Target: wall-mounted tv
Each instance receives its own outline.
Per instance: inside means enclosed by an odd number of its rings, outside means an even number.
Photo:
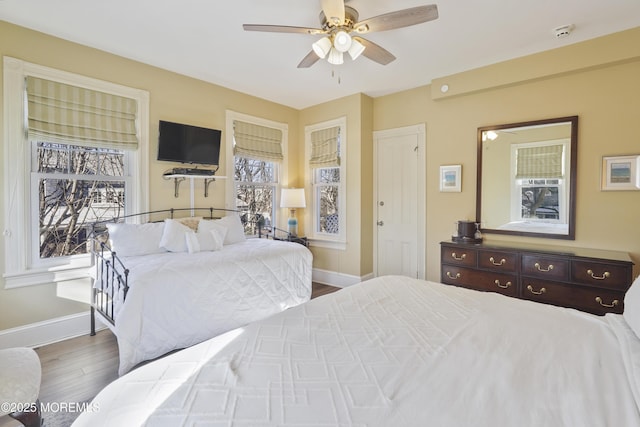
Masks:
[[[221,136],[221,130],[205,128],[189,125],[170,122],[161,120],[159,123],[159,133],[158,160],[192,164],[215,165],[219,165],[219,159]]]

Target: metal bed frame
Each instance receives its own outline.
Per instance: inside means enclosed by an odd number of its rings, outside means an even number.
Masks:
[[[167,218],[173,219],[176,212],[190,211],[191,213],[203,211],[208,212],[208,216],[202,218],[214,219],[214,213],[240,212],[230,209],[208,207],[210,208],[173,208],[126,215],[106,220],[98,221],[93,223],[89,240],[93,264],[95,269],[95,281],[92,286],[91,307],[91,330],[90,335],[96,335],[96,312],[111,325],[115,325],[114,312],[114,298],[121,294],[124,302],[129,288],[128,278],[129,270],[115,252],[109,248],[106,224],[123,222],[130,218],[150,218],[154,216],[161,215]],[[263,234],[259,223],[259,234]]]

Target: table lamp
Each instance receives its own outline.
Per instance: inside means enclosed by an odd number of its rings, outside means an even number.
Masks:
[[[280,207],[290,209],[290,216],[288,220],[288,231],[292,236],[297,236],[298,228],[298,222],[295,215],[295,208],[306,208],[304,189],[302,188],[293,188],[291,189],[282,189],[281,196],[281,202]]]

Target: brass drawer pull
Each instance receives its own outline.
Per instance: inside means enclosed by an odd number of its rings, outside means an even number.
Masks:
[[[506,262],[507,261],[503,258],[499,261],[501,262],[495,262],[495,261],[494,257],[490,257],[489,260],[493,265],[500,266],[505,264]]]
[[[595,301],[599,303],[602,306],[607,308],[611,308],[616,307],[619,303],[619,301],[617,299],[612,301],[612,303],[611,304],[607,304],[603,303],[603,301],[601,297],[597,296],[595,299]]]
[[[509,288],[512,284],[511,280],[510,282],[509,280],[506,284],[502,285],[500,281],[496,279],[494,282],[499,288],[505,289]]]
[[[534,265],[535,268],[539,271],[544,272],[548,272],[552,270],[553,270],[554,266],[551,264],[545,269],[540,267],[542,266],[540,264],[536,262]]]
[[[455,252],[454,251],[451,255],[455,260],[460,261],[464,260],[466,257],[466,253],[462,254],[460,257],[457,256]]]
[[[528,285],[527,288],[532,294],[536,295],[540,295],[545,293],[546,292],[546,288],[542,287],[539,291],[534,291],[532,285]]]
[[[446,274],[448,278],[456,280],[460,278],[461,276],[461,274],[460,273],[456,273],[455,276],[450,273],[451,272],[447,271]]]
[[[596,276],[592,270],[588,268],[587,273],[594,279],[599,280],[603,280],[609,277],[610,277],[610,272],[606,271],[604,272],[602,276]]]

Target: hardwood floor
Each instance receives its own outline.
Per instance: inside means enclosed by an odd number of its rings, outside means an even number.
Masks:
[[[42,369],[42,377],[40,399],[42,403],[82,403],[90,400],[103,388],[118,377],[118,351],[116,338],[109,329],[100,331],[94,336],[85,335],[45,346],[36,349],[41,361]],[[312,290],[312,299],[324,295],[334,292],[340,289],[332,286],[314,283]],[[0,427],[7,427],[20,426],[17,422],[6,417],[0,417]],[[45,427],[52,425],[65,427],[64,420],[60,423],[47,423],[47,414],[45,414]]]

